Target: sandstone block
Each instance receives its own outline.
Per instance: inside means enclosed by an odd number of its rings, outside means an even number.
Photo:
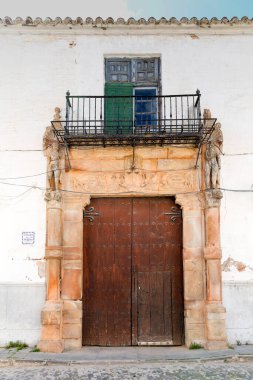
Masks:
[[[221,293],[221,269],[220,260],[207,260],[206,266],[207,270],[207,297],[208,301],[221,301],[222,296]]]
[[[62,247],[57,246],[57,247],[48,246],[46,247],[46,251],[45,258],[48,259],[61,259],[63,255],[62,251]]]
[[[167,148],[165,147],[159,147],[155,146],[157,147],[137,147],[136,150],[136,155],[137,155],[143,158],[167,158]]]
[[[71,246],[82,247],[83,243],[83,230],[82,232],[83,226],[83,221],[65,221],[64,223],[63,242],[63,246]]]
[[[82,295],[82,281],[81,283],[82,276],[81,269],[69,268],[65,268],[63,269],[62,280],[62,290],[61,295],[63,300],[69,299],[72,300],[76,300],[81,299]]]
[[[63,324],[63,331],[62,335],[64,339],[81,339],[82,329],[82,328],[81,324]]]
[[[121,159],[117,158],[119,159],[109,160],[101,160],[101,169],[104,171],[108,171],[112,172],[117,171],[123,171],[125,168],[125,163],[124,159]]]
[[[184,297],[186,301],[197,300],[203,300],[204,298],[204,287],[203,272],[201,271],[185,271],[184,278]]]
[[[183,227],[184,232],[183,233],[183,244],[185,248],[198,248],[202,247],[202,237],[200,231],[201,233],[202,223],[201,217],[200,215],[197,217],[186,217],[184,218]],[[183,216],[186,213],[184,212]]]
[[[45,352],[58,353],[62,353],[64,349],[64,341],[62,340],[53,341],[51,340],[41,340],[37,345],[37,347],[41,350],[39,351]]]
[[[219,208],[217,207],[212,207],[214,208],[210,208],[206,209],[206,246],[219,246],[220,238],[220,225]]]
[[[199,258],[201,259],[196,259],[184,260],[183,262],[184,270],[187,271],[202,271],[204,266],[203,259]]]
[[[57,208],[51,208],[47,209],[47,246],[61,246],[62,244],[62,213],[61,209]]]
[[[42,326],[43,325],[60,325],[61,321],[61,311],[51,310],[53,311],[46,310],[42,310],[41,315]]]
[[[60,326],[58,325],[42,325],[41,332],[41,340],[45,341],[50,340],[54,341],[56,340],[60,340]]]
[[[203,249],[201,248],[184,248],[183,251],[183,259],[186,260],[200,260],[203,256]]]
[[[157,169],[157,159],[153,158],[154,159],[146,159],[142,160],[141,167],[144,170],[152,171],[156,171]]]
[[[63,310],[82,310],[82,301],[74,301],[70,300],[66,300],[64,301],[63,302]]]
[[[64,216],[63,214],[64,220],[64,221],[68,221],[81,222],[83,221],[83,211],[82,206],[81,208],[79,204],[78,207],[71,207],[64,210]]]
[[[74,160],[80,160],[85,161],[86,159],[89,160],[94,160],[98,159],[99,160],[108,158],[111,159],[123,158],[128,155],[132,154],[132,147],[120,147],[120,149],[117,147],[107,147],[107,149],[97,147],[93,148],[92,147],[88,147],[81,150],[79,149],[70,149],[70,157],[71,161]]]
[[[81,349],[82,347],[82,342],[81,338],[77,339],[66,339],[64,342],[64,346],[65,350],[74,350]]]
[[[212,340],[217,341],[226,341],[226,333],[225,320],[223,319],[221,320],[207,320],[207,333],[208,341]]]
[[[195,300],[186,300],[184,303],[185,307],[185,310],[205,310],[206,306],[206,302],[203,300],[199,301]]]
[[[225,320],[226,318],[226,313],[207,313],[207,319],[210,320]]]
[[[211,350],[220,350],[227,349],[228,347],[228,345],[226,341],[208,341],[206,344],[206,349]]]
[[[58,300],[59,296],[59,288],[60,268],[60,260],[58,259],[49,259],[46,264],[46,268],[47,278],[48,279],[47,284],[47,299],[50,300]]]
[[[70,246],[65,246],[67,247],[63,247],[63,258],[65,261],[70,260],[81,260],[83,255],[82,251],[83,251],[80,247]]]
[[[101,171],[102,167],[101,166],[101,162],[100,160],[86,159],[71,159],[71,168],[72,170],[91,171]]]
[[[208,303],[206,306],[207,313],[214,313],[218,314],[219,313],[223,314],[226,313],[226,308],[220,303],[216,304],[218,303]]]
[[[168,158],[171,159],[182,158],[187,159],[191,159],[195,160],[196,158],[196,148],[192,148],[186,147],[188,148],[177,147],[173,147],[171,146],[167,148],[168,152]]]
[[[206,339],[205,324],[195,324],[187,323],[187,321],[184,322],[186,322],[185,325],[186,330],[185,333],[185,337],[186,345],[189,347],[191,343],[195,342],[203,345],[206,343]]]
[[[202,308],[200,309],[185,310],[185,317],[187,320],[187,324],[205,323],[205,317],[204,308]]]
[[[82,310],[75,309],[77,310],[63,310],[63,323],[81,323],[82,315]]]
[[[204,248],[204,255],[205,259],[220,259],[221,257],[221,248],[220,248],[216,246],[209,246]]]
[[[195,160],[185,159],[173,159],[170,158],[166,159],[158,159],[157,168],[159,170],[187,170],[193,168],[195,164]]]

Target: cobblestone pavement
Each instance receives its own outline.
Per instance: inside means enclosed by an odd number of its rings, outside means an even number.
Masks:
[[[112,379],[117,380],[139,379],[144,380],[162,379],[175,380],[245,380],[253,380],[253,362],[246,362],[240,361],[238,362],[230,362],[188,363],[150,363],[106,364],[88,365],[49,365],[16,363],[14,366],[0,367],[0,379],[3,380],[64,380],[79,380],[83,379],[94,380],[108,380]]]

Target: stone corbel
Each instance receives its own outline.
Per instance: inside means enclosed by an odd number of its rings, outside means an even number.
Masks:
[[[219,189],[210,189],[212,190],[207,190],[205,193],[205,200],[206,204],[205,206],[206,208],[210,208],[214,207],[219,208],[221,203],[221,199],[223,198],[222,190],[221,192]]]

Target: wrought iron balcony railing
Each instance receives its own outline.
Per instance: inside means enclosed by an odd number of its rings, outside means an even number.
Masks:
[[[57,128],[52,121],[59,142],[69,146],[77,145],[110,146],[118,145],[183,144],[193,144],[198,146],[202,143],[207,141],[212,132],[216,119],[209,119],[208,124],[203,118],[201,112],[200,101],[201,93],[197,90],[195,94],[179,95],[159,95],[147,96],[142,89],[136,96],[71,96],[68,91],[66,98],[66,119],[61,121],[62,129]]]

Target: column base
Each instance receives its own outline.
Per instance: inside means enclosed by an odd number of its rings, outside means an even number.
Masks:
[[[63,352],[64,348],[64,341],[62,338],[62,302],[56,301],[46,301],[41,313],[41,324],[42,322],[41,331],[41,338],[37,346],[43,352],[49,352],[58,353]]]
[[[226,311],[225,307],[221,304],[214,303],[206,304],[206,315],[207,337],[207,341],[206,348],[210,350],[220,350],[228,348],[225,321],[226,317]]]
[[[64,350],[64,340],[41,340],[37,345],[38,348],[43,352],[58,353],[62,353]]]
[[[225,341],[210,341],[206,343],[206,349],[209,350],[223,350],[228,348],[227,342]]]

